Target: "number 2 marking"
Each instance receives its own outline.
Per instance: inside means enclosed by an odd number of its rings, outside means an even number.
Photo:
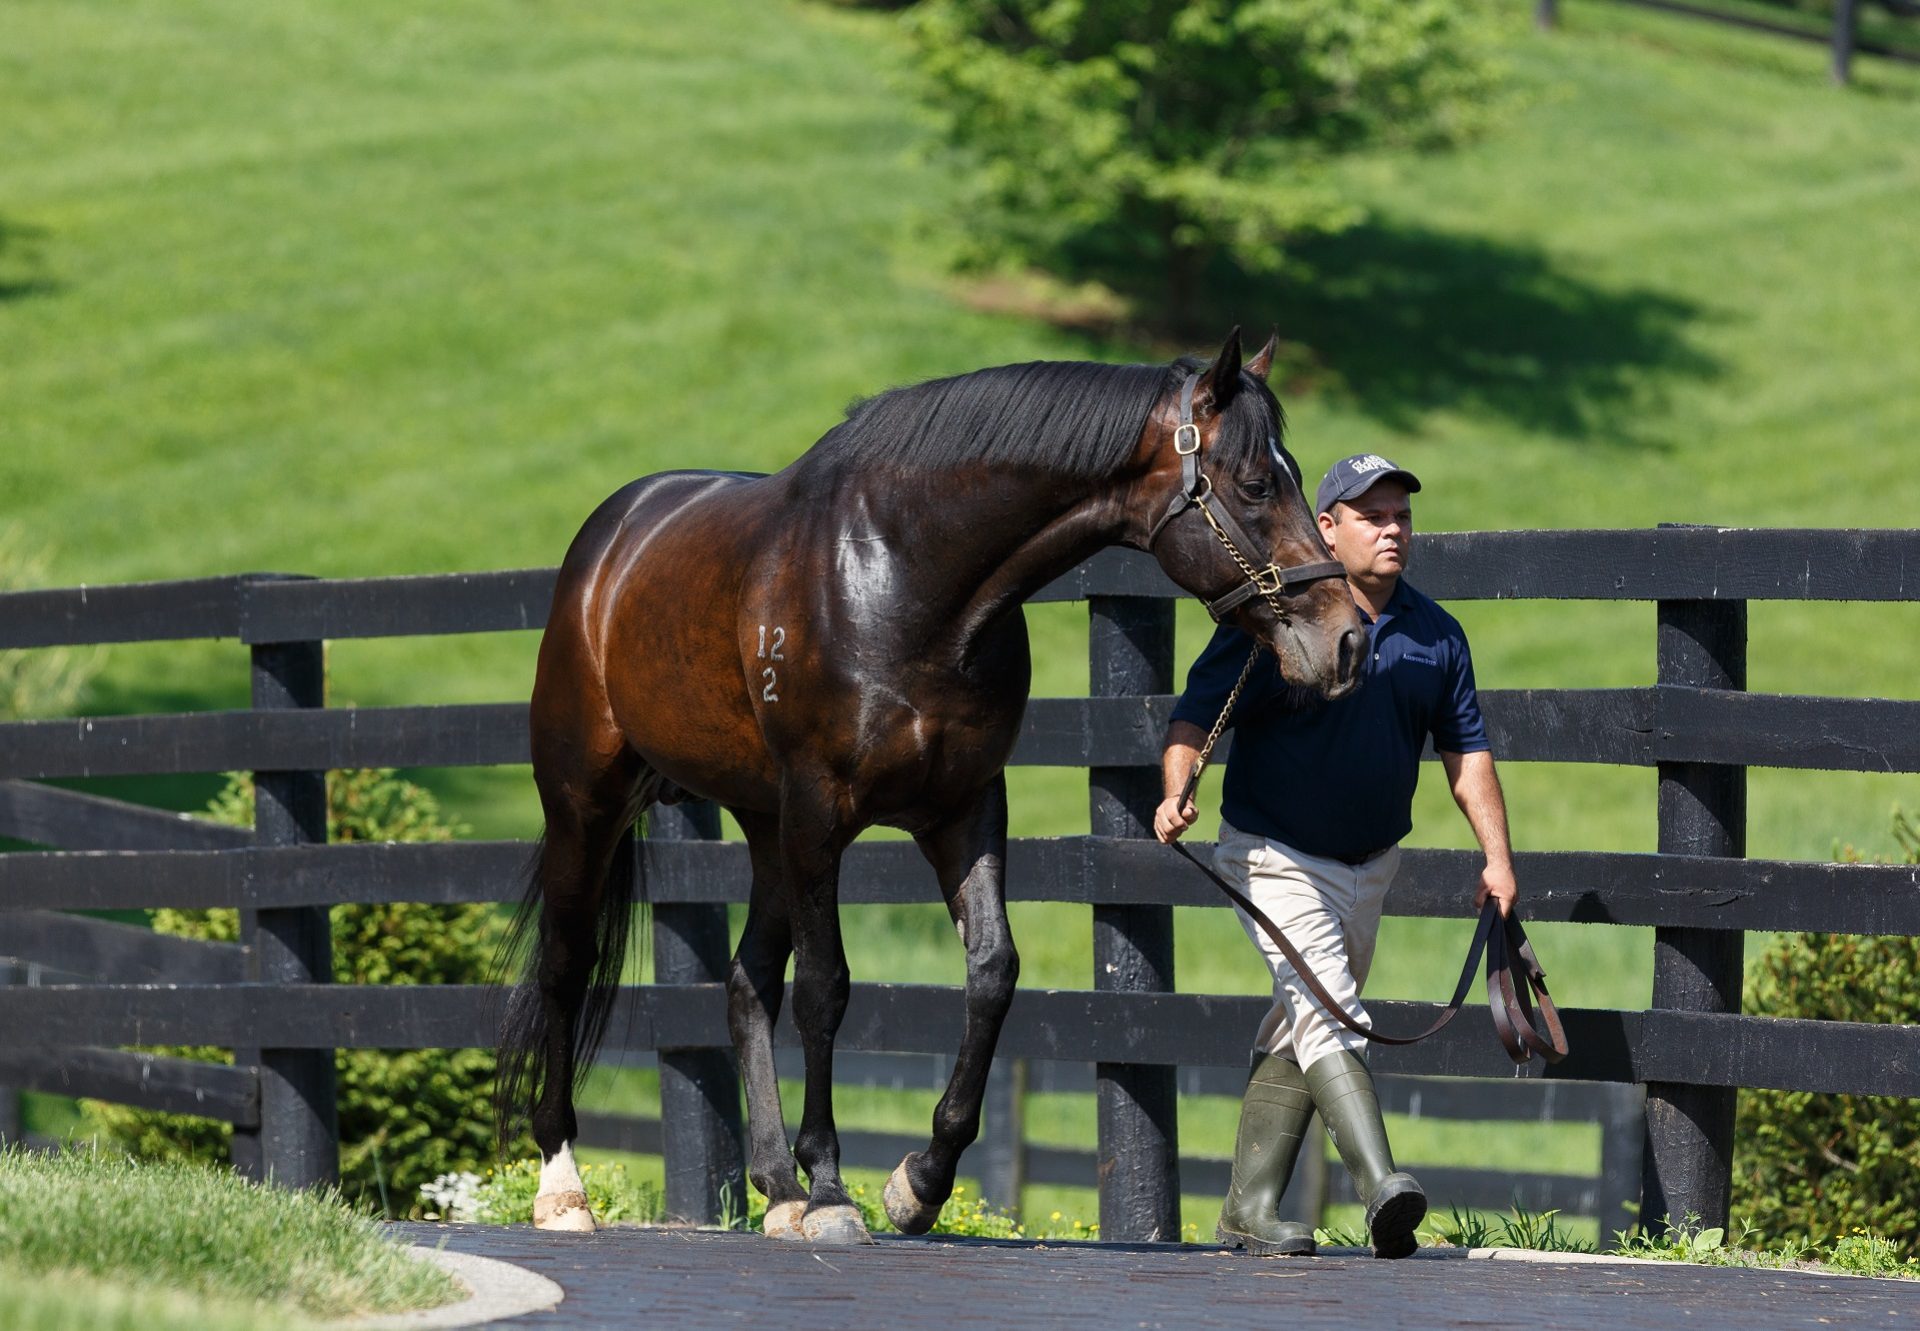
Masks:
[[[757,659],[784,660],[783,650],[786,638],[784,626],[774,626],[770,645],[767,624],[759,626]],[[776,670],[770,666],[761,671],[764,682],[762,700],[769,702],[779,702],[777,690],[778,681]]]

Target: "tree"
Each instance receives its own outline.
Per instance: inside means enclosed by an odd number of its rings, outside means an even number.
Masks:
[[[919,63],[953,151],[970,166],[977,260],[1015,258],[1059,270],[1096,273],[1137,288],[1153,273],[1170,323],[1186,324],[1203,268],[1222,253],[1247,271],[1275,272],[1296,238],[1351,226],[1362,213],[1334,187],[1328,167],[1340,155],[1374,145],[1439,146],[1457,141],[1478,126],[1495,79],[1485,52],[1490,18],[1468,0],[927,0],[907,16]]]

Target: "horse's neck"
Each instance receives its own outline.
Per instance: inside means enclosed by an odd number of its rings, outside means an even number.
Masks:
[[[919,569],[916,589],[929,646],[939,643],[963,658],[980,635],[1042,588],[1105,546],[1115,543],[1125,530],[1125,514],[1116,483],[1098,478],[1073,480],[993,472],[972,475],[949,487],[936,479],[897,537]]]

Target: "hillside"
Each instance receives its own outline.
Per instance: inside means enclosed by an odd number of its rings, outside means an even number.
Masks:
[[[1164,350],[973,309],[938,264],[948,182],[930,161],[889,19],[790,0],[569,4],[532,23],[508,0],[384,9],[308,0],[265,8],[221,0],[118,4],[41,0],[15,9],[0,69],[0,515],[53,545],[60,582],[142,580],[260,569],[361,575],[552,564],[591,505],[630,476],[678,465],[774,468],[828,429],[847,400],[899,382],[1029,357],[1158,358]],[[1820,50],[1584,2],[1545,37],[1512,5],[1509,105],[1488,138],[1448,157],[1373,156],[1346,169],[1373,220],[1309,250],[1289,280],[1227,293],[1219,315],[1283,331],[1294,447],[1310,473],[1351,450],[1383,450],[1426,478],[1419,519],[1431,529],[1712,523],[1907,527],[1920,515],[1919,377],[1920,76],[1864,60],[1852,92],[1827,87]],[[1484,687],[1643,683],[1654,668],[1650,607],[1464,605]],[[1752,612],[1754,688],[1910,697],[1916,607],[1758,607]],[[338,645],[333,696],[368,704],[523,697],[533,638]],[[1890,801],[1920,804],[1920,778],[1754,774],[1752,853],[1824,857],[1836,838],[1883,847]],[[1507,777],[1523,848],[1652,846],[1652,774],[1512,766]],[[103,712],[226,705],[245,696],[244,657],[225,646],[116,649],[92,705]],[[450,804],[488,835],[532,831],[531,787],[522,771],[433,774]],[[1015,819],[1023,832],[1083,829],[1083,785],[1070,773],[1020,772]],[[1085,687],[1076,609],[1035,612],[1042,693]],[[1231,924],[1210,918],[1183,943],[1183,984],[1243,987],[1258,980],[1215,960]],[[944,924],[901,915],[926,948],[887,952],[861,973],[958,969]],[[1416,839],[1461,845],[1465,828],[1430,781]],[[1055,955],[1043,946],[1030,978],[1083,983],[1084,928]],[[1433,987],[1387,947],[1380,982],[1390,992]],[[198,785],[130,786],[189,803]]]

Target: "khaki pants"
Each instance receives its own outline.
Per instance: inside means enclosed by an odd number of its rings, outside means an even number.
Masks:
[[[1397,845],[1359,865],[1304,854],[1280,842],[1247,833],[1222,822],[1215,860],[1216,870],[1236,885],[1276,924],[1310,966],[1321,985],[1356,1022],[1371,1030],[1371,1020],[1358,999],[1373,957],[1384,900],[1402,858]],[[1255,1052],[1290,1055],[1303,1070],[1325,1057],[1343,1050],[1360,1055],[1368,1042],[1329,1016],[1276,946],[1246,912],[1236,907],[1236,915],[1264,957],[1272,974],[1274,1000],[1255,1037]]]

